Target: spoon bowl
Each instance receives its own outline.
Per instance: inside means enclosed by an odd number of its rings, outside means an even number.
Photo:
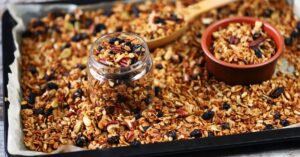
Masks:
[[[184,21],[185,19],[185,23],[184,26],[183,26],[172,33],[168,35],[149,40],[146,40],[147,43],[149,48],[152,49],[163,46],[175,40],[183,34],[188,30],[189,23],[191,22],[202,13],[206,12],[212,9],[237,1],[238,0],[204,0],[197,3],[187,7],[178,12],[185,16]]]

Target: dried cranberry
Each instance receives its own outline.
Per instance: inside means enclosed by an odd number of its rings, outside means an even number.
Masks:
[[[164,19],[160,17],[155,17],[154,20],[155,25],[156,24],[160,24],[165,25],[166,23],[165,19]]]
[[[125,42],[125,45],[129,47],[130,47],[130,48],[133,52],[133,49],[135,45],[134,45],[130,42]]]
[[[272,10],[268,8],[269,9],[265,9],[263,13],[263,16],[268,18],[271,17],[271,16],[273,12],[273,10]]]
[[[155,68],[160,70],[163,69],[163,65],[161,64],[156,64]]]
[[[285,45],[290,46],[291,46],[293,42],[293,38],[289,37],[287,37],[284,39]]]
[[[290,123],[288,120],[282,120],[281,119],[280,124],[285,127],[291,124]]]
[[[236,45],[237,44],[240,42],[240,39],[235,36],[231,36],[229,39],[229,43],[232,44]]]
[[[144,100],[147,105],[148,105],[152,102],[152,98],[151,95],[147,95],[147,96]]]
[[[137,44],[132,46],[132,51],[138,54],[141,54],[142,50],[143,52],[144,46],[143,45]]]
[[[67,86],[70,90],[72,86],[70,82],[68,82]]]
[[[202,37],[202,33],[201,32],[197,32],[196,35],[196,37],[201,38]]]
[[[257,32],[253,34],[252,38],[255,40],[259,38],[260,36],[261,38],[261,33]]]
[[[32,106],[27,104],[22,104],[21,106],[21,110],[28,109],[32,109]]]
[[[273,125],[269,124],[267,124],[264,129],[265,130],[270,130],[274,129]]]
[[[278,87],[272,91],[269,96],[274,99],[277,98],[284,92],[284,88],[282,87]]]
[[[200,138],[202,135],[201,131],[199,129],[195,129],[190,133],[190,137],[196,138]]]
[[[113,114],[115,111],[115,107],[113,106],[106,106],[105,109],[106,113],[109,114]]]
[[[95,25],[94,29],[94,33],[96,33],[101,32],[101,31],[106,29],[106,26],[104,24],[100,23],[96,25]]]
[[[125,41],[121,39],[116,37],[112,37],[109,41],[109,43],[113,45],[114,43],[115,45],[115,42],[123,43]]]
[[[117,96],[117,102],[120,103],[125,103],[128,99],[126,96],[119,94]]]
[[[70,18],[69,22],[73,25],[76,25],[74,24],[78,21],[74,18]]]
[[[136,6],[134,6],[131,8],[131,12],[135,17],[139,17],[140,11]]]
[[[161,118],[159,117],[163,117],[164,113],[160,110],[157,110],[157,115],[156,113],[157,117]]]
[[[130,146],[137,146],[141,145],[141,142],[137,140],[133,140],[135,141],[130,142]]]
[[[257,58],[262,58],[262,53],[260,49],[258,47],[254,47],[253,49]]]
[[[171,20],[175,22],[180,22],[181,21],[176,14],[171,14],[170,19]]]
[[[280,119],[281,115],[279,112],[276,112],[273,117],[274,117],[275,121],[277,119]]]
[[[133,58],[131,58],[131,65],[136,63],[137,61],[138,63],[138,59],[135,57]]]
[[[84,23],[84,27],[87,28],[89,28],[93,23],[93,19],[89,18],[87,18]]]
[[[55,79],[54,74],[50,73],[52,74],[45,74],[44,78],[46,81],[50,81],[54,79]]]
[[[84,40],[88,38],[89,37],[87,33],[80,33],[81,39],[82,40]]]
[[[97,47],[97,51],[99,51],[99,52],[103,49],[100,45]]]
[[[45,115],[46,117],[50,116],[53,112],[54,109],[52,108],[48,108],[50,109],[45,110]]]
[[[77,64],[77,68],[81,69],[79,70],[83,70],[87,67],[85,65],[81,64]]]
[[[199,74],[194,74],[191,76],[192,80],[198,80],[198,78]]]
[[[29,65],[29,70],[33,75],[37,73],[37,69],[36,66],[32,65]]]
[[[169,131],[167,134],[167,136],[172,138],[174,141],[177,137],[177,135],[175,130],[171,130],[173,131]]]
[[[215,134],[212,132],[208,132],[208,137],[215,137]]]
[[[41,115],[39,114],[43,115],[45,114],[45,113],[43,108],[39,108],[37,109],[33,109],[33,114],[37,115]]]
[[[223,104],[223,109],[225,110],[229,110],[231,108],[230,104],[226,103]]]
[[[135,109],[134,112],[133,110],[134,116],[136,120],[140,118],[141,117],[141,113],[139,109]]]
[[[291,34],[291,37],[295,38],[299,37],[300,33],[298,30],[294,30]]]
[[[54,89],[58,89],[58,85],[56,83],[50,82],[48,83],[47,84],[47,88],[50,90]]]
[[[35,104],[35,100],[36,96],[35,94],[31,92],[28,97],[28,100],[27,100],[29,104]]]
[[[230,127],[229,123],[222,123],[221,126],[221,128],[225,130],[226,129],[230,129]]]
[[[154,88],[155,96],[159,96],[161,92],[161,88],[159,86],[155,86]]]
[[[251,10],[246,9],[244,15],[245,16],[253,16],[253,14]]]
[[[84,40],[88,38],[88,35],[85,33],[78,33],[80,34],[75,34],[72,38],[71,40],[75,42],[80,42],[78,41]]]
[[[79,98],[82,96],[83,96],[84,92],[83,93],[82,89],[77,89],[74,94],[74,98],[80,97]]]
[[[215,111],[206,111],[208,112],[204,112],[202,116],[202,117],[204,120],[208,120],[213,118],[215,113],[213,112]]]
[[[112,136],[107,139],[107,142],[110,144],[119,144],[120,136],[118,135],[114,136]]]
[[[62,46],[61,50],[68,48],[72,47],[71,46],[71,44],[70,43],[66,43]]]
[[[144,132],[145,132],[151,127],[149,126],[144,126],[142,127]]]
[[[79,147],[87,146],[89,141],[88,142],[88,138],[87,137],[83,135],[81,135],[77,136],[77,138],[75,140],[75,145]]]

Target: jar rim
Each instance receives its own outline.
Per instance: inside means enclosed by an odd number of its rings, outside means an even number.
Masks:
[[[135,34],[126,32],[113,32],[115,33],[111,33],[105,34],[95,40],[90,49],[89,56],[89,58],[94,66],[98,69],[99,68],[105,68],[118,70],[119,68],[121,72],[121,68],[125,68],[123,67],[112,67],[101,63],[96,61],[93,55],[93,51],[95,47],[96,46],[98,45],[100,41],[108,37],[113,36],[111,37],[122,35],[122,34],[124,35],[131,36],[142,42],[142,45],[145,49],[144,56],[143,54],[142,58],[135,63],[131,65],[124,67],[130,69],[130,70],[118,74],[126,74],[131,72],[140,67],[150,56],[151,59],[151,56],[150,51],[146,42],[143,38]]]

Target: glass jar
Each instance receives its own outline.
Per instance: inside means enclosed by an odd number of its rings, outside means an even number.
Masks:
[[[95,105],[100,106],[110,106],[120,104],[124,104],[129,105],[128,107],[132,108],[136,108],[142,105],[146,105],[150,103],[149,98],[153,97],[154,93],[151,86],[153,81],[152,72],[152,67],[153,63],[149,49],[145,41],[137,35],[129,33],[112,33],[103,36],[96,40],[92,46],[90,52],[88,62],[88,72],[89,94],[91,102]],[[100,62],[96,61],[94,54],[94,50],[98,48],[104,41],[108,41],[113,38],[117,38],[122,40],[129,37],[132,38],[140,42],[144,49],[144,53],[140,56],[139,60],[136,60],[135,63],[124,67],[119,67],[109,66]]]

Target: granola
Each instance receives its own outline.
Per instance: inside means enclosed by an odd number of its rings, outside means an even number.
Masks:
[[[136,38],[129,35],[123,34],[116,34],[116,36],[110,37],[109,37],[104,40],[99,41],[98,45],[93,49],[93,57],[97,62],[107,66],[116,67],[127,67],[134,64],[142,59],[146,50],[145,49],[142,42],[137,39]]]
[[[276,52],[276,47],[275,42],[262,30],[263,24],[261,21],[256,21],[254,27],[246,23],[230,23],[226,28],[221,28],[217,31],[213,32],[212,36],[213,38],[213,42],[212,47],[214,56],[218,59],[222,60],[229,63],[243,65],[256,64],[264,62],[271,58]]]
[[[152,3],[149,1],[147,1],[143,4],[139,5],[135,5],[131,8],[131,12],[134,13],[133,21],[131,18],[130,20],[123,31],[128,32],[134,32],[140,36],[146,38],[144,39],[148,40],[154,39],[170,35],[171,34],[175,31],[181,28],[187,23],[181,14],[176,12],[175,9],[175,4],[170,1],[161,1],[158,3]]]
[[[167,46],[153,50],[151,54],[153,58],[153,85],[148,90],[154,92],[153,96],[135,97],[140,103],[128,105],[128,101],[119,95],[119,101],[124,99],[125,103],[113,103],[106,105],[95,105],[90,102],[88,91],[89,84],[87,68],[88,52],[96,38],[104,34],[122,30],[131,32],[139,29],[128,30],[131,25],[127,22],[132,19],[137,20],[150,15],[152,8],[162,12],[162,8],[169,7],[173,9],[179,9],[196,1],[183,0],[174,4],[170,2],[147,2],[140,4],[116,4],[112,9],[88,11],[77,10],[73,13],[52,12],[47,16],[40,19],[33,19],[28,26],[28,31],[24,32],[21,47],[21,85],[23,93],[23,100],[21,104],[21,113],[24,136],[24,144],[30,150],[46,152],[50,152],[65,144],[73,144],[88,149],[101,149],[115,147],[144,144],[184,139],[210,137],[261,131],[280,128],[300,122],[300,85],[299,78],[300,62],[299,57],[300,41],[298,35],[300,23],[295,17],[290,6],[283,0],[270,0],[262,1],[252,0],[237,2],[221,8],[212,10],[196,19],[190,26],[189,30],[183,36]],[[248,86],[231,86],[216,80],[206,72],[203,52],[200,46],[201,34],[210,23],[226,17],[237,15],[253,16],[266,20],[276,27],[285,38],[286,49],[283,58],[295,69],[290,72],[281,68],[283,61],[279,61],[277,71],[271,80]],[[132,18],[131,10],[132,6],[136,6],[141,10],[146,10],[138,17]]]
[[[130,108],[134,109],[139,106],[148,105],[152,102],[148,100],[152,99],[154,91],[150,88],[153,82],[152,75],[152,59],[148,48],[144,40],[133,34],[125,33],[114,33],[112,34],[105,35],[97,40],[93,45],[91,53],[88,62],[88,72],[89,94],[91,102],[95,105],[103,107],[108,107],[106,110],[107,114],[113,114],[116,104],[126,105]]]

